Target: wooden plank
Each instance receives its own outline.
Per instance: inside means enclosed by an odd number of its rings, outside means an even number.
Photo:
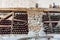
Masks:
[[[45,12],[51,11],[55,11],[60,12],[60,8],[21,8],[15,7],[17,8],[0,8],[0,11],[28,11],[32,10],[44,12],[47,11]]]
[[[44,23],[58,23],[60,21],[44,21]]]
[[[0,25],[0,27],[11,27],[11,25]]]
[[[27,11],[27,8],[0,8],[0,11]]]

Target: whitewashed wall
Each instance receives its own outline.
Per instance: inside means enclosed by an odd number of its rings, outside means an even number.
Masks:
[[[0,8],[6,8],[17,7],[24,7],[28,8],[29,7],[34,7],[34,4],[36,3],[32,3],[31,0],[0,0]]]
[[[39,4],[39,8],[40,7],[48,8],[50,3],[51,5],[53,2],[57,5],[59,5],[60,4],[60,0],[0,0],[0,8],[4,8],[15,7],[27,7],[25,8],[31,7],[35,7],[35,4],[38,3]]]
[[[0,7],[4,8],[13,7],[28,7],[29,5],[29,1],[27,0],[0,0]]]

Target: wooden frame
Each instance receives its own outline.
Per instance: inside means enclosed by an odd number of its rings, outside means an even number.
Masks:
[[[60,9],[58,8],[0,8],[0,11],[28,11],[33,10],[43,12],[50,12],[48,11],[53,12],[60,12]]]

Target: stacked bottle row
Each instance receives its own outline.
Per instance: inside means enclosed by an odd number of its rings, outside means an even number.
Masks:
[[[60,28],[58,27],[56,27],[51,30],[51,28],[47,28],[49,27],[45,28],[44,32],[48,33],[46,34],[55,33],[55,34],[58,33],[59,35],[60,31]]]
[[[57,23],[52,23],[52,29],[49,25],[49,23],[45,23],[44,26],[45,31],[44,29],[45,33],[49,34],[52,33],[60,33],[60,27],[56,27]]]
[[[11,25],[11,21],[9,20],[1,20],[0,23],[0,25]]]
[[[51,17],[50,15],[51,21],[59,21],[60,17],[60,15],[55,16],[51,15]],[[49,21],[49,17],[47,15],[43,15],[43,21]]]
[[[0,34],[10,34],[11,32],[11,27],[0,27]]]

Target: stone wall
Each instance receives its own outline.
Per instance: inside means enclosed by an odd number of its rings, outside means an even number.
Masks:
[[[35,31],[41,29],[39,28],[43,26],[42,19],[43,12],[33,11],[29,11],[28,15],[28,19],[29,27],[30,29]]]

